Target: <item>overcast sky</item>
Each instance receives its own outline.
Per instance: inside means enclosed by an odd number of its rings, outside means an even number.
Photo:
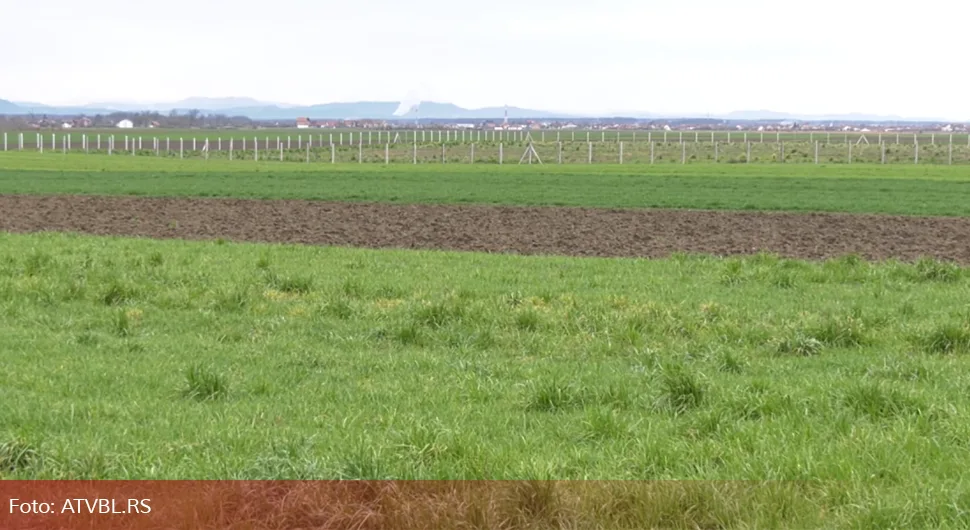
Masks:
[[[960,0],[931,0],[917,3],[868,0],[809,0],[805,2],[693,0],[689,2],[641,0],[584,1],[566,0],[408,0],[272,0],[167,0],[161,3],[126,0],[0,0],[5,53],[0,54],[0,98],[57,105],[110,101],[172,101],[191,96],[246,96],[267,101],[300,104],[369,100],[434,100],[472,107],[509,105],[565,112],[641,111],[700,114],[762,109],[802,113],[865,113],[970,120],[970,43],[967,27],[970,4]]]

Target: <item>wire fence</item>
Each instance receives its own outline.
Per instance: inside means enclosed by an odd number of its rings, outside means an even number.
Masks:
[[[759,134],[702,138],[700,134],[648,134],[640,140],[609,140],[603,135],[597,140],[562,138],[562,132],[552,139],[521,131],[467,131],[463,138],[454,131],[413,131],[407,140],[400,132],[376,131],[370,132],[216,138],[97,134],[3,134],[3,151],[32,151],[54,153],[78,153],[187,159],[212,159],[317,163],[350,163],[417,164],[440,163],[490,164],[649,164],[692,163],[913,164],[970,165],[970,141],[957,143],[957,135],[946,135],[922,143],[918,137],[909,144],[881,134],[871,139],[863,135],[852,141],[829,141],[827,135],[819,138]],[[480,134],[470,135],[484,132],[485,140],[478,140]]]

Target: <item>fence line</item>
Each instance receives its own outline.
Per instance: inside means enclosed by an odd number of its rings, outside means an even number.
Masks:
[[[268,135],[261,138],[265,150],[278,148],[279,142],[286,141],[286,149],[302,149],[304,141],[318,147],[331,143],[339,145],[359,145],[378,146],[386,144],[435,143],[461,144],[476,143],[523,142],[550,143],[562,141],[648,143],[653,141],[703,143],[746,143],[750,141],[766,143],[823,141],[827,144],[849,142],[909,144],[922,143],[930,145],[957,144],[957,139],[963,139],[970,148],[970,132],[945,133],[916,133],[800,131],[739,131],[735,130],[703,131],[630,130],[600,131],[595,137],[592,131],[534,130],[423,130],[367,131],[366,140],[362,131],[339,131],[324,133],[307,132],[273,138]],[[76,130],[65,132],[51,132],[52,136],[65,134],[73,138],[84,137],[87,133]],[[222,152],[226,147],[218,144],[224,138],[217,138],[215,147]],[[178,138],[178,133],[159,135],[168,138]],[[246,135],[234,134],[230,136],[240,140]],[[7,151],[11,143],[8,136]],[[195,136],[184,135],[191,140]],[[131,146],[125,143],[125,151]],[[40,139],[33,144],[40,145]],[[15,132],[19,136],[25,133]]]
[[[277,151],[278,161],[326,162],[325,152],[329,151],[329,163],[490,163],[505,164],[506,149],[513,149],[521,163],[560,164],[756,163],[913,164],[970,165],[970,140],[966,146],[955,142],[951,134],[946,141],[936,142],[935,133],[925,145],[914,135],[911,152],[896,138],[878,135],[872,143],[864,136],[853,142],[830,142],[831,135],[825,134],[825,140],[789,141],[777,133],[767,143],[760,132],[754,142],[744,133],[742,142],[732,141],[730,134],[722,138],[712,132],[702,137],[699,132],[685,137],[682,131],[672,138],[665,131],[657,136],[665,141],[657,141],[650,131],[642,141],[621,140],[614,142],[603,138],[575,141],[563,141],[561,131],[556,134],[557,141],[537,141],[529,135],[515,139],[502,139],[504,131],[476,131],[475,135],[450,132],[426,135],[422,130],[420,137],[432,137],[430,142],[418,142],[416,132],[410,144],[400,141],[400,135],[383,134],[380,130],[377,134],[350,133],[345,144],[342,132],[327,145],[321,133],[315,143],[313,135],[277,136],[274,143],[268,135],[262,139],[253,136],[250,150],[246,137],[241,139],[241,150],[235,145],[235,139],[188,138],[178,137],[178,158],[222,158],[233,160],[260,159],[259,150]],[[87,153],[116,154],[116,135],[108,135],[106,148],[102,149],[101,134],[97,134],[95,146],[86,134],[80,135],[78,144],[72,143],[72,134],[50,136],[49,151],[65,153]],[[150,137],[147,147],[143,137],[124,135],[124,154],[174,157],[170,137],[166,138],[163,154],[160,137]],[[16,151],[34,148],[42,154],[47,146],[45,135],[37,133],[32,146],[26,144],[24,134],[19,132],[16,139]],[[14,150],[8,133],[3,133],[3,151]],[[483,132],[486,141],[464,142],[478,139]],[[375,144],[374,135],[384,142]]]

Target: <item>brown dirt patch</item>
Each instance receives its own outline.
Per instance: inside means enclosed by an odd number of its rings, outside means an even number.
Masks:
[[[476,206],[366,204],[284,200],[248,200],[77,196],[6,196],[0,196],[0,230],[12,232],[57,231],[159,238],[210,239],[384,248],[431,249],[586,256],[662,257],[678,251],[719,255],[747,254],[765,251],[793,258],[820,259],[855,253],[870,259],[934,257],[970,264],[970,219],[863,215],[724,212],[669,210],[626,210]]]

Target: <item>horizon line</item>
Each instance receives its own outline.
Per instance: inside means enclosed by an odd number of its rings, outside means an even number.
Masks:
[[[905,116],[867,112],[805,113],[764,109],[735,110],[723,112],[654,112],[642,110],[610,111],[591,112],[538,109],[512,105],[490,105],[478,107],[466,107],[446,101],[422,100],[417,105],[427,104],[450,105],[466,111],[480,111],[488,109],[512,109],[550,115],[543,119],[587,119],[610,118],[647,119],[711,119],[745,121],[774,121],[797,120],[803,121],[862,120],[950,123],[970,123],[970,118],[961,120],[952,118]],[[263,101],[245,96],[212,97],[208,96],[192,96],[174,101],[135,102],[107,101],[80,103],[47,103],[35,101],[30,102],[5,100],[25,110],[37,110],[66,108],[98,110],[117,112],[159,112],[163,110],[197,110],[209,113],[215,113],[259,107],[273,107],[290,111],[305,108],[335,105],[376,104],[399,104],[403,101],[380,100],[333,101],[324,103],[303,104]],[[214,100],[249,99],[255,104],[219,108],[158,107],[164,105],[174,105],[190,99]],[[406,114],[385,118],[393,120],[434,119],[502,119],[501,114],[490,118],[423,118]],[[771,117],[754,117],[732,116],[738,114],[774,114],[783,116]],[[282,117],[253,119],[259,121],[278,119],[291,119]],[[126,109],[116,108],[116,104],[134,108]],[[334,119],[353,119],[349,118],[329,118]],[[527,119],[528,117],[511,119]]]

